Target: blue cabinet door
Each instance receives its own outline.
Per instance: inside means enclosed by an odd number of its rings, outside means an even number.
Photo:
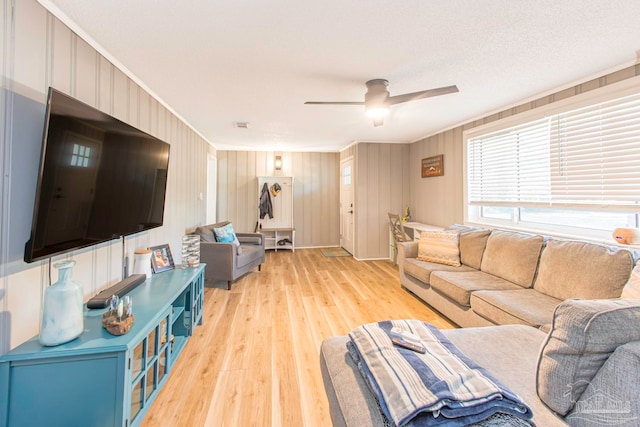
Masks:
[[[93,355],[89,357],[78,356],[61,359],[42,359],[35,361],[21,361],[8,364],[9,386],[11,392],[8,397],[8,426],[48,426],[53,427],[82,426],[121,426],[123,419],[122,405],[123,397],[123,381],[114,380],[122,377],[121,372],[124,365],[124,353],[109,353],[97,357]]]

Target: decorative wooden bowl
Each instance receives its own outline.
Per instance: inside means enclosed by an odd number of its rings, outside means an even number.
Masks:
[[[117,336],[126,334],[131,328],[134,322],[134,316],[124,316],[120,319],[117,314],[117,311],[109,311],[103,314],[102,324],[105,329],[111,334]]]

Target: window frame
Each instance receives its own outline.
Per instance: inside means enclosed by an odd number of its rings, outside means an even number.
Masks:
[[[464,223],[472,224],[553,235],[560,237],[585,239],[601,241],[611,243],[611,231],[600,230],[521,221],[518,213],[513,213],[510,220],[481,217],[482,204],[470,204],[469,197],[468,166],[468,149],[469,139],[474,138],[490,133],[542,119],[546,117],[634,94],[640,93],[640,75],[628,79],[544,105],[536,108],[463,131],[462,137],[463,151],[463,189]],[[579,209],[586,212],[593,212],[604,210],[630,214],[630,211],[614,210],[603,207],[592,210]],[[640,211],[634,212],[636,224],[640,223]],[[526,207],[526,203],[519,206],[511,206],[515,211]],[[564,209],[560,205],[555,209]]]

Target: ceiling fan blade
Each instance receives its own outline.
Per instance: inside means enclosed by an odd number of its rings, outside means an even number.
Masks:
[[[365,105],[365,103],[363,102],[312,102],[308,101],[303,104],[308,105]]]
[[[388,97],[388,101],[390,105],[411,101],[442,95],[458,92],[459,91],[456,85],[443,87],[410,93]]]

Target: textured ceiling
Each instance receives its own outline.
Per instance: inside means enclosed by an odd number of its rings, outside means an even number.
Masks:
[[[327,1],[275,0],[176,1],[172,0],[41,0],[42,4],[70,26],[84,32],[156,94],[218,149],[297,151],[337,151],[355,141],[374,142],[410,142],[549,91],[634,62],[640,45],[640,1],[531,0],[404,0],[331,0]],[[393,106],[384,126],[374,127],[361,106],[332,106],[304,105],[304,101],[363,101],[366,81],[375,78],[389,79],[391,95],[456,84],[461,92]],[[238,121],[250,122],[250,129],[237,129],[232,124]]]

